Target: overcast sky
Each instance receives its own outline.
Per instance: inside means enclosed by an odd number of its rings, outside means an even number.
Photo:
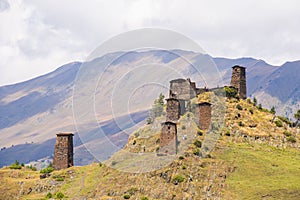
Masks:
[[[82,61],[102,42],[122,32],[146,27],[151,27],[169,29],[185,35],[196,41],[211,56],[235,58],[240,57],[252,57],[264,60],[273,65],[280,65],[287,61],[300,60],[300,4],[298,0],[218,0],[112,0],[23,0],[0,0],[0,85],[10,84],[22,81],[50,72],[62,65],[72,61]]]

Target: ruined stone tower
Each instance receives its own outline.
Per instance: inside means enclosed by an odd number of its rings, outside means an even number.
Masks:
[[[174,98],[184,100],[186,101],[196,97],[196,93],[195,89],[196,89],[195,83],[190,81],[190,79],[176,79],[171,81],[170,82],[170,98]]]
[[[180,117],[180,103],[178,99],[172,98],[168,98],[170,99],[166,99],[167,103],[166,112],[167,113],[166,116],[166,121],[171,121],[176,122]]]
[[[211,104],[207,102],[201,102],[203,103],[196,104],[195,111],[195,116],[196,120],[200,120],[197,123],[199,128],[202,130],[206,130],[209,129],[211,122],[211,113],[212,107],[211,109]]]
[[[160,136],[160,144],[159,155],[175,155],[177,152],[177,127],[176,123],[171,122],[167,121],[167,122],[162,123],[162,128]]]
[[[57,135],[55,147],[54,151],[53,166],[55,170],[58,170],[67,168],[73,166],[73,134],[71,133],[58,133]]]
[[[232,72],[231,83],[230,85],[236,88],[238,91],[239,98],[244,99],[246,99],[247,95],[246,90],[246,76],[245,67],[240,66],[236,65],[237,66],[232,67]]]
[[[195,82],[191,82],[190,79],[176,79],[170,81],[170,92],[169,97],[178,99],[180,103],[180,114],[183,115],[186,111],[190,111],[190,100],[195,97],[196,97],[196,86]]]

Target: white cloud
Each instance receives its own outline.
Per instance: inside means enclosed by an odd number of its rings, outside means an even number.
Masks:
[[[29,0],[25,1],[19,0],[0,0],[0,85],[18,82],[40,75],[53,70],[63,64],[77,60],[82,60],[103,41],[121,32],[144,27],[157,27],[174,30],[186,35],[198,42],[208,53],[214,56],[237,57],[247,56],[263,59],[270,63],[279,65],[288,60],[300,59],[300,38],[300,13],[296,10],[300,7],[297,0],[288,0],[284,1],[274,0],[246,0],[242,1],[234,0],[221,1],[193,0],[188,1],[178,0],[125,0],[107,1],[91,0],[87,1],[81,0],[66,0],[62,1],[56,0]]]

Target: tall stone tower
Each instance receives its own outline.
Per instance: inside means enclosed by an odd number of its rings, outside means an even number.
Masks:
[[[71,133],[58,133],[57,135],[55,147],[54,151],[53,166],[55,170],[58,170],[67,168],[73,166],[73,136],[75,136]]]
[[[170,121],[177,122],[175,121],[179,120],[180,116],[180,103],[178,99],[172,98],[168,98],[170,99],[166,99],[167,103],[166,114],[167,112],[166,117],[166,121]]]
[[[246,76],[245,67],[240,66],[236,65],[237,66],[232,67],[232,73],[231,82],[231,86],[236,87],[234,88],[238,89],[238,94],[241,99],[245,99],[247,98],[246,87]]]
[[[160,136],[160,147],[158,156],[159,155],[175,155],[177,152],[177,128],[176,123],[171,122],[167,121],[167,122],[162,123],[162,128]]]
[[[195,110],[195,114],[196,120],[200,120],[198,121],[197,122],[198,126],[201,130],[205,130],[209,129],[211,122],[211,113],[212,107],[211,109],[211,104],[207,102],[201,102],[203,103],[196,104]]]

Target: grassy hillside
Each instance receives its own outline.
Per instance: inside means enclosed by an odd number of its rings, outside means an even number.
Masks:
[[[187,118],[194,116],[190,113],[182,117],[178,124],[178,131],[179,137],[185,134],[191,134],[190,145],[185,149],[183,143],[179,144],[179,154],[166,161],[167,157],[157,157],[155,153],[159,146],[159,134],[160,128],[159,124],[164,118],[157,119],[156,124],[146,125],[131,135],[127,144],[122,151],[118,152],[111,158],[103,163],[95,163],[87,166],[71,168],[59,171],[52,172],[50,177],[43,179],[39,178],[39,172],[35,172],[28,169],[15,170],[7,168],[0,169],[0,199],[44,199],[48,198],[77,199],[200,199],[300,199],[300,164],[299,137],[297,130],[289,127],[289,121],[283,118],[275,116],[265,109],[259,108],[247,100],[226,99],[226,105],[225,126],[222,130],[219,138],[212,152],[202,158],[198,156],[201,149],[201,144],[207,136],[205,131],[198,130],[194,124],[188,124]],[[198,101],[209,100],[212,94],[207,93],[199,97]],[[143,156],[136,157],[137,153]],[[157,128],[150,129],[152,125]],[[162,162],[162,166],[156,165]]]

